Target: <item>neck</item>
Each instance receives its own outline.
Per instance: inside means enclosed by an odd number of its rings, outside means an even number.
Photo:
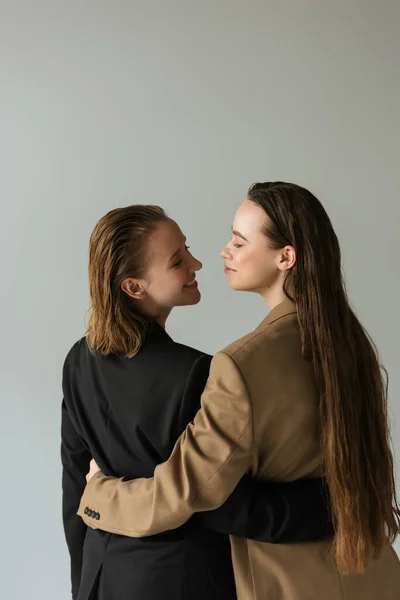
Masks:
[[[282,287],[276,288],[271,287],[264,290],[260,291],[260,294],[263,298],[267,306],[270,311],[283,302],[288,299]]]
[[[167,319],[172,309],[163,309],[160,314],[156,317],[156,321],[159,325],[165,329]]]
[[[173,307],[165,307],[158,305],[154,302],[147,299],[143,299],[140,304],[140,312],[145,315],[154,319],[161,327],[165,329],[166,321]]]

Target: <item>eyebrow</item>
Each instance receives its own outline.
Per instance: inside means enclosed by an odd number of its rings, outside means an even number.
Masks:
[[[249,241],[239,232],[232,229],[232,231],[233,235],[234,235],[242,239],[247,242]]]

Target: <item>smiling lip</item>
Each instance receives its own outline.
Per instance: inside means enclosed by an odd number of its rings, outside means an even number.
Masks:
[[[189,289],[196,289],[198,288],[198,284],[196,280],[190,284],[187,284],[183,286],[184,288]]]

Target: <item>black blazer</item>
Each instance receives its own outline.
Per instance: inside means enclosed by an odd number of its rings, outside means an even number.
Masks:
[[[74,599],[85,600],[95,596],[98,600],[236,600],[228,534],[279,543],[311,540],[328,535],[331,531],[328,506],[324,494],[323,483],[319,480],[277,483],[252,480],[250,476],[244,477],[226,503],[216,511],[198,514],[179,529],[146,538],[137,539],[89,529],[76,514],[90,461],[93,456],[104,474],[128,478],[151,477],[157,464],[167,460],[178,437],[196,414],[208,375],[211,357],[197,350],[174,342],[161,327],[157,326],[147,337],[141,350],[133,359],[112,355],[106,357],[90,352],[84,339],[74,345],[65,362],[63,374],[62,435],[61,453],[63,468],[63,519],[66,538],[71,558],[72,595]]]

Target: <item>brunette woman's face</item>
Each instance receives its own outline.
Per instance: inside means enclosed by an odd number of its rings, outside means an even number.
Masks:
[[[264,296],[270,290],[274,288],[283,287],[284,271],[293,266],[292,262],[285,249],[274,250],[269,247],[268,239],[263,231],[267,218],[265,211],[259,206],[247,199],[242,204],[237,211],[234,220],[231,239],[221,252],[221,256],[225,259],[225,272],[228,278],[229,285],[235,290],[257,292]]]
[[[173,307],[197,304],[201,298],[196,279],[196,272],[202,268],[202,264],[190,253],[186,238],[175,221],[168,219],[159,223],[147,242],[146,254],[147,264],[144,277],[138,281],[143,293],[141,299],[145,301],[147,312],[158,314]]]

